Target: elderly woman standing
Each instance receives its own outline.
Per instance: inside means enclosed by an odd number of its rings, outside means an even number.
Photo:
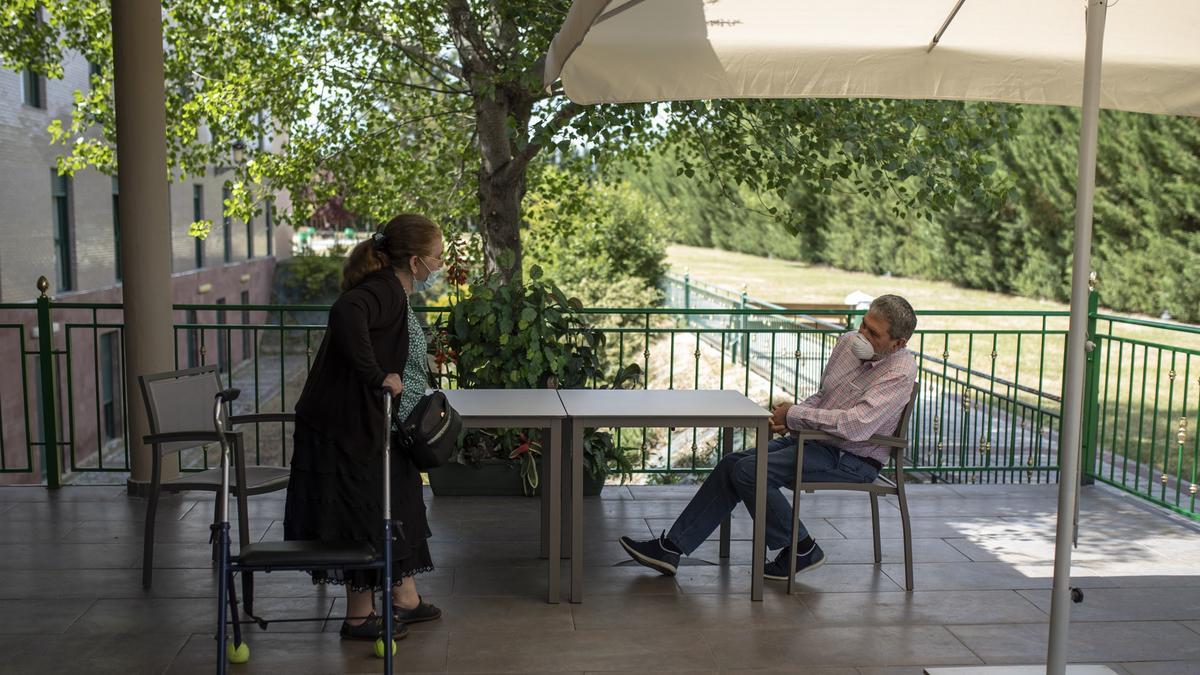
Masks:
[[[366,541],[383,550],[380,523],[382,484],[383,405],[379,393],[385,386],[395,396],[398,419],[405,419],[420,399],[429,381],[426,338],[410,306],[409,294],[430,287],[442,272],[443,236],[438,226],[423,216],[402,213],[352,250],[343,269],[342,293],[330,309],[328,326],[296,408],[294,451],[284,522],[286,540]],[[414,576],[434,569],[426,539],[431,535],[426,518],[420,473],[405,455],[393,454],[391,515],[394,521],[392,610],[396,619],[395,639],[408,635],[405,624],[440,618],[441,610],[421,600]],[[348,611],[340,632],[343,639],[374,640],[382,635],[383,622],[373,606],[374,593],[384,590],[380,570],[312,570],[313,583],[345,585]]]

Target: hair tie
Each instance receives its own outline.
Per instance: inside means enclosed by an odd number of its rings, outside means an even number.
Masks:
[[[376,232],[371,236],[372,248],[376,251],[384,251],[385,249],[386,238],[382,232]]]

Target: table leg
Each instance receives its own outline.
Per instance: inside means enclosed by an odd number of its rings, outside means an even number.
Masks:
[[[548,603],[559,604],[561,593],[560,583],[561,565],[561,457],[562,423],[555,420],[550,423],[546,430],[549,441],[549,468],[548,483],[543,485],[543,504],[549,507],[542,510],[546,515],[548,530]],[[543,542],[547,539],[544,533]]]
[[[727,514],[722,521],[720,527],[719,557],[724,560],[729,559],[730,555],[731,523],[731,518]],[[733,442],[733,434],[734,430],[731,428],[722,428],[722,441],[720,455],[721,459],[732,452]]]
[[[573,604],[582,602],[583,548],[583,529],[582,525],[583,491],[582,479],[583,471],[583,425],[573,420],[570,424],[571,428],[570,454],[571,458],[571,526],[571,583],[570,600]]]
[[[764,420],[757,425],[756,436],[757,453],[755,487],[755,512],[756,516],[753,520],[752,567],[751,601],[762,601],[763,592],[765,557],[765,538],[767,463],[768,459],[767,446],[769,432],[768,421]]]
[[[549,483],[551,462],[554,452],[552,433],[549,427],[547,427],[543,445],[543,452],[539,460],[539,470],[543,479],[540,501],[541,513],[541,519],[539,537],[539,558],[544,559],[549,559],[549,543],[550,505],[552,497]]]

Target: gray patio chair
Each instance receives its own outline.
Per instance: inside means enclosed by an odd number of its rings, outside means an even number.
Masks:
[[[804,446],[807,441],[836,440],[835,436],[821,431],[803,431],[798,434],[797,452],[798,456],[795,477],[790,550],[794,551],[797,546],[799,518],[799,496],[802,490],[809,493],[830,490],[860,491],[868,493],[871,505],[875,565],[882,564],[878,499],[880,495],[897,495],[900,509],[904,549],[905,587],[910,593],[913,589],[913,574],[911,528],[905,488],[904,452],[909,446],[907,434],[910,419],[919,390],[919,381],[914,383],[909,400],[901,414],[899,424],[893,435],[875,435],[869,438],[869,442],[891,448],[891,462],[894,469],[894,480],[881,475],[872,483],[812,482],[802,483],[802,473]],[[796,570],[796,556],[790,558],[787,592],[792,595]]]
[[[177,478],[162,480],[163,456],[201,447],[220,440],[212,425],[212,414],[209,404],[222,388],[216,366],[203,367],[138,376],[147,410],[150,432],[143,441],[152,446],[152,475],[145,526],[142,582],[146,590],[152,585],[155,518],[161,492],[210,491],[218,499],[221,486],[220,468],[181,473]],[[247,508],[247,496],[286,489],[289,479],[289,470],[281,467],[246,466],[242,433],[237,431],[228,433],[234,456],[234,481],[231,489],[237,497],[240,546],[250,544]],[[228,417],[232,425],[259,422],[294,422],[294,413],[257,413]],[[214,524],[219,509],[214,509]]]

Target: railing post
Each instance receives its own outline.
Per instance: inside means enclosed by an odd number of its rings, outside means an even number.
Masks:
[[[685,267],[685,273],[683,279],[683,307],[685,311],[690,309],[690,269]],[[690,314],[685,313],[683,320],[684,327],[690,327],[691,323],[691,319]]]
[[[1099,419],[1099,392],[1101,340],[1097,333],[1098,295],[1098,277],[1094,271],[1089,278],[1089,287],[1085,377],[1081,442],[1082,448],[1081,483],[1085,485],[1093,484],[1097,458],[1097,442]]]
[[[739,323],[742,335],[740,340],[742,355],[745,362],[748,363],[750,355],[750,347],[749,336],[746,332],[748,325],[748,317],[744,314],[739,315]],[[741,290],[739,309],[746,310],[748,306],[748,298],[747,287],[744,283]]]
[[[37,310],[39,355],[39,374],[41,393],[41,415],[43,431],[44,453],[43,470],[48,490],[61,488],[61,467],[57,436],[56,391],[54,372],[53,337],[53,325],[50,307],[50,300],[47,294],[49,283],[45,276],[40,276],[37,282],[39,293],[36,303]]]

